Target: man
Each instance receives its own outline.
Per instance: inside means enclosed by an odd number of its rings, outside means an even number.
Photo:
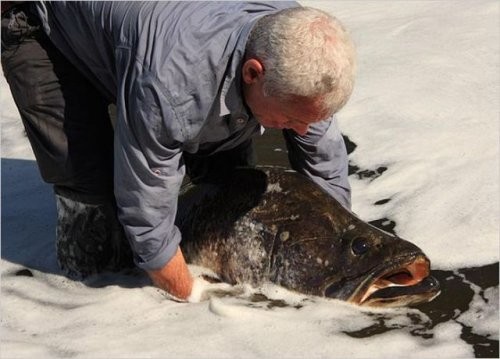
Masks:
[[[154,284],[180,299],[185,299],[197,291],[179,247],[181,235],[174,223],[180,186],[186,172],[193,181],[202,181],[239,166],[252,164],[251,138],[260,133],[262,127],[281,128],[286,139],[291,166],[310,177],[346,206],[350,207],[350,191],[347,179],[347,159],[345,147],[333,116],[347,101],[353,86],[354,51],[347,34],[336,20],[321,11],[301,7],[296,3],[188,2],[42,2],[14,6],[2,12],[2,66],[20,113],[44,180],[54,184],[58,214],[57,245],[59,264],[67,274],[80,277],[104,270],[123,268],[128,257],[123,245],[122,227],[130,244],[135,264],[148,272]],[[113,131],[107,110],[110,103],[117,104],[117,120]]]

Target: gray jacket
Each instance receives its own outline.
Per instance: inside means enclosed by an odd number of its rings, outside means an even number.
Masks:
[[[136,265],[147,270],[160,268],[172,257],[182,236],[174,223],[179,189],[185,173],[183,152],[209,154],[236,147],[260,132],[260,125],[246,109],[241,97],[240,68],[249,32],[257,19],[274,11],[299,5],[293,2],[248,3],[244,2],[56,2],[38,2],[37,7],[45,31],[58,49],[98,87],[109,99],[117,103],[117,122],[115,130],[115,194],[119,210],[119,216],[136,256]],[[347,179],[347,157],[344,144],[334,118],[311,126],[307,136],[299,136],[292,131],[284,130],[292,167],[310,177],[346,206],[350,206],[350,191]]]

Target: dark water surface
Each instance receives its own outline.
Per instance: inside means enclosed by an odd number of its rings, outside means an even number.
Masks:
[[[489,300],[483,295],[486,289],[498,286],[499,282],[499,262],[490,264],[478,267],[466,268],[458,268],[453,271],[433,270],[433,275],[439,280],[442,290],[440,295],[433,301],[416,307],[425,314],[431,320],[423,322],[418,318],[412,319],[412,325],[406,328],[412,335],[421,337],[425,339],[432,339],[434,335],[432,329],[439,324],[450,321],[458,323],[462,326],[461,339],[472,346],[476,357],[481,358],[499,358],[499,340],[490,339],[487,335],[479,335],[474,332],[474,328],[466,325],[457,320],[461,314],[469,310],[476,291],[487,304]],[[265,134],[255,139],[255,145],[258,165],[289,166],[287,155],[286,146],[279,130],[266,130]],[[402,328],[398,326],[388,325],[390,318],[378,314],[376,324],[359,331],[344,333],[352,337],[363,338],[384,333],[388,331]],[[361,168],[350,161],[349,166],[349,175],[360,179],[373,180],[382,175],[388,168],[383,166],[376,166],[372,168]],[[370,223],[382,229],[395,234],[396,222],[389,218],[381,218]],[[352,153],[358,146],[344,135],[348,153]],[[382,198],[373,204],[380,205],[389,202],[391,198]]]

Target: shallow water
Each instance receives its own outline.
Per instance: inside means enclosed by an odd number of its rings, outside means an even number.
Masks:
[[[482,322],[488,315],[488,308],[494,308],[498,314],[498,304],[499,262],[482,266],[466,268],[457,268],[453,270],[433,270],[432,273],[441,284],[441,294],[431,302],[415,307],[426,315],[424,317],[416,316],[409,319],[411,324],[403,325],[399,323],[394,325],[390,323],[392,318],[387,314],[374,314],[377,323],[359,330],[344,333],[355,338],[365,338],[374,336],[394,330],[402,330],[428,340],[432,340],[434,336],[433,329],[440,324],[449,322],[460,324],[462,328],[460,338],[473,347],[475,357],[499,357],[498,327],[495,339],[490,331],[483,334],[481,328]],[[279,130],[266,130],[265,134],[255,140],[255,146],[258,165],[264,165],[289,166],[286,147]],[[364,169],[349,161],[349,177],[372,180],[382,175],[388,168],[380,166],[374,169]],[[390,218],[381,218],[369,222],[386,231],[396,234],[396,222]],[[349,154],[355,152],[357,145],[344,135],[345,142]],[[272,307],[285,305],[281,302],[269,300],[267,306]],[[374,205],[379,205],[389,202],[390,198],[375,201]]]
[[[498,263],[468,268],[433,271],[441,283],[442,294],[432,302],[418,307],[383,310],[368,310],[337,301],[291,293],[279,288],[260,288],[234,296],[218,298],[196,305],[183,306],[167,298],[163,292],[152,287],[143,272],[137,271],[120,274],[107,274],[79,282],[66,280],[57,268],[53,248],[53,212],[50,190],[37,178],[35,162],[2,159],[2,185],[10,191],[3,191],[2,234],[2,288],[3,324],[5,330],[3,355],[19,357],[123,357],[138,356],[163,357],[171,350],[175,350],[176,357],[246,357],[250,358],[299,357],[434,357],[443,353],[443,357],[498,357]],[[286,150],[279,131],[266,131],[266,135],[256,141],[259,164],[287,166]],[[350,177],[355,180],[360,173],[368,181],[388,174],[362,168],[352,163],[353,172]],[[370,222],[388,231],[397,232],[397,222],[389,215]],[[196,336],[196,348],[192,348],[191,336],[185,336],[186,330]],[[27,199],[38,206],[24,204]],[[105,345],[111,339],[115,346]],[[144,355],[145,345],[150,351]],[[31,225],[25,225],[28,217]]]

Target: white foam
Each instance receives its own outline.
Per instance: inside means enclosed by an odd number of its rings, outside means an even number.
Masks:
[[[430,4],[425,1],[398,2],[394,1],[370,2],[362,1],[342,2],[313,2],[309,4],[329,9],[345,22],[358,46],[359,68],[355,91],[349,103],[339,115],[340,128],[358,145],[350,158],[359,167],[374,170],[383,165],[389,169],[371,182],[351,176],[353,191],[353,209],[361,218],[368,220],[389,217],[397,222],[397,233],[422,247],[437,267],[444,268],[482,264],[498,261],[499,249],[499,168],[498,164],[499,142],[499,127],[498,114],[500,98],[498,76],[499,51],[498,26],[498,3],[490,1],[457,4],[449,1],[437,1]],[[374,207],[373,202],[390,197],[389,203]]]
[[[498,286],[486,288],[484,291],[479,287],[471,282],[470,285],[474,292],[474,296],[467,311],[458,316],[457,321],[471,328],[473,333],[487,337],[493,340],[499,340],[499,290]]]

